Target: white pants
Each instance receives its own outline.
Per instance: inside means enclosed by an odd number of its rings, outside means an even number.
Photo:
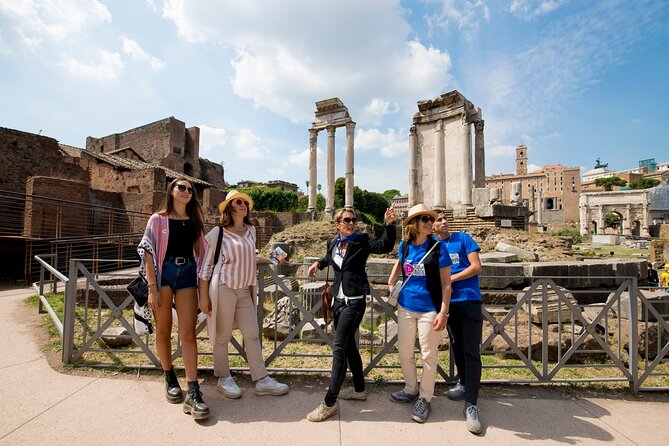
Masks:
[[[439,333],[433,329],[433,322],[437,315],[436,311],[420,313],[409,311],[399,305],[398,310],[398,336],[397,347],[404,380],[406,393],[413,395],[419,392],[419,396],[430,402],[433,397],[437,371],[437,356],[439,340]],[[417,332],[419,341],[423,367],[420,387],[418,389],[417,372],[414,349]]]

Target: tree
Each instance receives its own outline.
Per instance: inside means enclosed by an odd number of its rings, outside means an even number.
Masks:
[[[609,212],[605,214],[604,219],[605,227],[611,227],[616,228],[622,219],[621,218],[618,214],[610,212]]]
[[[646,189],[654,187],[660,184],[659,180],[651,178],[646,178],[642,177],[634,180],[629,183],[629,185],[632,189],[636,189],[638,190],[642,189]]]
[[[595,185],[599,187],[604,187],[604,191],[612,191],[613,186],[623,187],[627,185],[627,181],[620,178],[621,177],[613,176],[614,177],[599,178],[595,179]]]
[[[396,189],[391,189],[383,192],[382,195],[389,201],[396,196],[400,195],[400,191]]]
[[[306,212],[308,208],[308,195],[304,195],[299,197],[297,206],[294,212]],[[316,205],[316,211],[320,212],[324,211],[325,207],[325,197],[321,194],[317,194]]]
[[[284,191],[280,189],[255,186],[246,191],[253,200],[254,204],[254,210],[267,211],[274,211],[281,212],[294,211],[298,204],[298,197],[296,193],[291,191]]]

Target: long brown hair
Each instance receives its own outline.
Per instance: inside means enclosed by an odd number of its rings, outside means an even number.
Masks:
[[[186,213],[192,221],[196,229],[196,233],[198,234],[198,239],[204,231],[204,220],[203,211],[201,206],[197,199],[196,193],[195,189],[190,181],[184,177],[178,177],[169,184],[166,193],[165,198],[161,207],[157,212],[159,215],[169,215],[174,210],[173,199],[171,193],[176,186],[177,182],[182,181],[186,181],[193,188],[193,192],[189,201],[186,205]]]
[[[226,205],[220,217],[219,221],[221,226],[224,227],[230,226],[234,223],[232,215],[232,199]],[[250,221],[251,215],[251,211],[247,206],[247,213],[243,220],[244,224],[252,226],[251,219]]]
[[[419,226],[420,216],[412,218],[407,224],[406,220],[402,223],[403,227],[403,240],[408,243],[410,243],[417,240],[419,233],[420,235],[420,230]]]

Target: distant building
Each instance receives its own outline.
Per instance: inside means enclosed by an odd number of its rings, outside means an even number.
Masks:
[[[623,188],[628,188],[630,183],[635,180],[642,178],[656,179],[662,184],[667,184],[669,181],[669,162],[660,163],[656,163],[655,158],[643,160],[638,161],[639,166],[635,168],[616,171],[603,167],[596,167],[583,175],[582,184],[582,192],[604,191],[604,187],[595,185],[595,180],[599,178],[618,177],[626,181],[628,185]],[[613,186],[611,190],[620,190],[621,186]]]
[[[397,217],[401,219],[405,218],[408,212],[409,207],[408,194],[398,195],[392,198],[390,201],[394,205],[394,209]]]
[[[500,188],[503,203],[508,205],[511,201],[511,183],[521,183],[522,199],[529,200],[533,195],[535,203],[530,208],[535,208],[535,215],[541,215],[540,224],[557,224],[579,221],[579,196],[581,188],[580,167],[568,167],[561,164],[546,165],[536,171],[528,173],[527,168],[528,164],[527,147],[521,144],[516,149],[516,174],[499,174],[487,176],[485,180],[485,188]]]

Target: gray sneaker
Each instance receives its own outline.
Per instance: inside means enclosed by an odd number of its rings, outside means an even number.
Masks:
[[[413,395],[409,394],[403,389],[395,392],[391,392],[390,398],[393,402],[400,403],[414,403],[418,398],[418,394]]]
[[[447,395],[448,399],[456,401],[463,400],[465,397],[465,389],[463,385],[462,385],[460,381],[457,381],[457,382],[454,387],[453,387],[447,391]]]
[[[362,401],[366,400],[368,394],[366,389],[360,392],[355,391],[354,387],[347,387],[340,392],[338,396],[339,399],[348,400],[358,400]]]
[[[425,398],[417,398],[414,409],[412,413],[411,418],[415,421],[420,423],[424,423],[428,418],[431,406],[429,402],[427,402]]]
[[[481,431],[481,425],[479,417],[479,411],[476,405],[472,405],[467,403],[464,410],[466,421],[467,429],[471,432],[478,435]]]

